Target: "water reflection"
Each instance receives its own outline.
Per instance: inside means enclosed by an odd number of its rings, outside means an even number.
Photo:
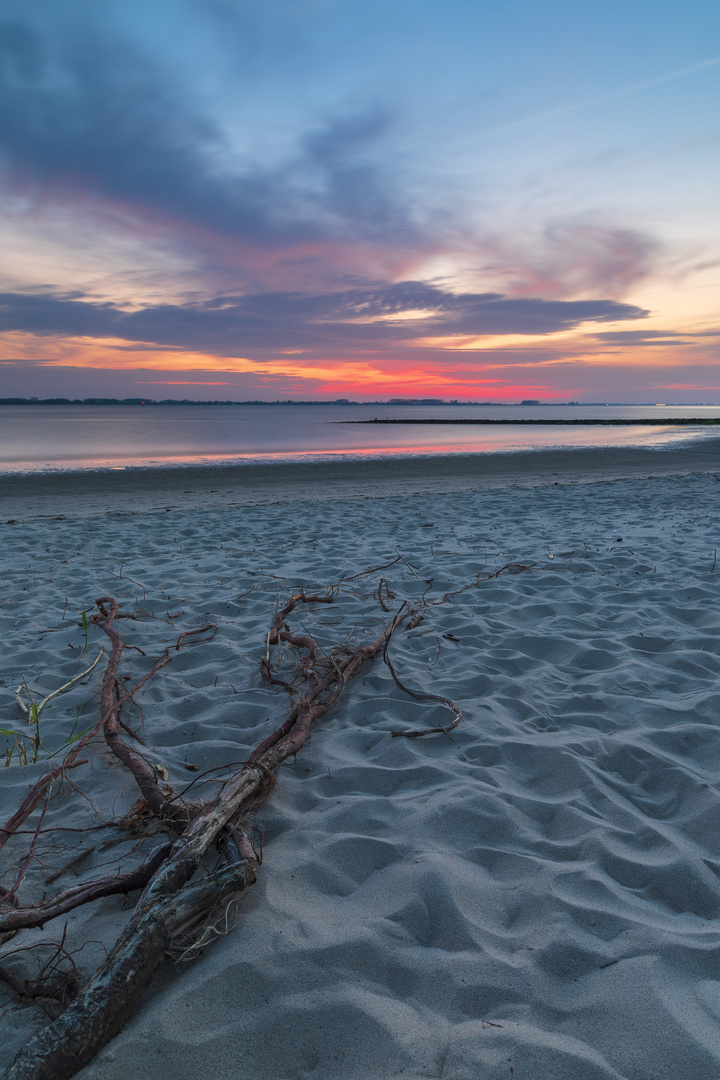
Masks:
[[[558,447],[621,446],[663,447],[718,435],[715,428],[637,425],[625,427],[585,426],[455,426],[451,424],[380,426],[341,422],[385,416],[442,418],[483,416],[495,419],[529,419],[540,415],[563,420],[603,417],[656,418],[660,410],[650,407],[539,407],[531,408],[445,407],[310,406],[175,406],[140,409],[129,406],[0,406],[0,472],[24,473],[74,469],[85,470],[326,460],[469,453],[507,452]],[[665,407],[660,415],[720,416],[719,407]]]

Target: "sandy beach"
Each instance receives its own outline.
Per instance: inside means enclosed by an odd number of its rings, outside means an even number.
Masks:
[[[392,637],[391,656],[400,679],[417,691],[450,697],[464,712],[453,737],[391,738],[390,731],[446,723],[448,711],[403,694],[380,657],[368,665],[314,728],[306,748],[280,769],[277,788],[255,816],[265,859],[227,934],[184,962],[167,961],[122,1031],[79,1076],[84,1080],[397,1080],[709,1080],[720,1076],[720,564],[720,439],[664,451],[619,448],[235,468],[126,471],[0,478],[2,557],[0,728],[28,730],[14,693],[25,679],[34,697],[46,696],[85,669],[107,642],[81,622],[99,596],[112,594],[135,619],[125,622],[123,672],[135,681],[183,630],[214,623],[217,636],[182,650],[138,694],[123,718],[143,736],[145,756],[182,790],[198,776],[207,791],[287,714],[287,693],[259,675],[269,626],[290,593],[333,591],[333,604],[309,606],[295,620],[325,648],[371,640],[388,621],[377,594],[391,611],[424,598],[423,622]],[[138,792],[99,741],[49,808],[53,824],[18,893],[22,903],[117,870],[120,854],[136,861],[158,841],[127,830],[110,846],[108,822],[130,812]],[[14,948],[61,939],[84,977],[94,972],[130,914],[136,895],[101,899],[10,941],[0,962],[33,978],[42,960]],[[103,662],[42,710],[39,761],[1,769],[0,824],[4,823],[69,734],[95,723]],[[0,1070],[46,1020],[39,1006],[21,1002],[0,982]],[[0,884],[11,887],[32,841],[38,813],[2,851]]]
[[[179,509],[263,503],[280,500],[293,502],[334,500],[346,496],[385,496],[470,491],[514,485],[525,486],[645,477],[711,473],[720,469],[720,438],[708,437],[659,450],[632,446],[593,446],[499,453],[403,456],[391,454],[348,460],[293,461],[288,463],[107,469],[99,471],[37,473],[30,475],[0,474],[0,516],[18,520],[47,515],[77,515],[159,509]]]

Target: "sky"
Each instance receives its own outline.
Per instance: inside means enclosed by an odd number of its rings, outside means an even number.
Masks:
[[[101,0],[0,0],[0,395],[248,400],[421,397],[499,401],[720,402],[720,7],[715,0],[504,0]]]

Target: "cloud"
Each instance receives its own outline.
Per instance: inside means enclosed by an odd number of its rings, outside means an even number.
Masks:
[[[241,296],[221,296],[209,301],[173,305],[165,303],[127,312],[109,303],[91,302],[75,296],[0,294],[0,331],[23,331],[35,334],[118,339],[234,356],[255,350],[378,348],[430,335],[544,335],[572,329],[586,322],[602,323],[643,318],[648,314],[644,309],[610,300],[564,301],[505,297],[495,293],[455,294],[421,282],[409,282],[323,294],[279,292]]]
[[[606,331],[593,334],[592,337],[605,342],[629,345],[655,343],[659,341],[672,340],[682,337],[679,333],[672,331],[666,331],[647,329],[637,329],[639,330],[616,331]]]
[[[90,196],[160,228],[173,227],[190,242],[204,243],[198,229],[222,238],[273,248],[331,239],[360,239],[418,245],[423,235],[388,175],[373,158],[373,147],[387,132],[392,122],[389,113],[375,110],[316,124],[290,146],[283,163],[264,167],[233,146],[223,130],[156,61],[152,63],[130,39],[86,28],[51,37],[17,20],[0,25],[0,154],[6,186],[27,193],[29,186],[39,201],[75,203]]]
[[[346,223],[352,226],[353,234],[388,243],[388,237],[402,238],[414,245],[420,238],[420,231],[409,212],[407,202],[399,197],[388,175],[363,158],[363,151],[377,142],[392,130],[392,120],[388,111],[378,109],[356,115],[331,120],[316,131],[305,136],[302,143],[306,168],[313,167],[322,183],[318,209],[335,218],[336,224]]]
[[[7,176],[19,184],[34,182],[39,192],[57,198],[75,196],[84,190],[142,212],[180,216],[208,228],[229,228],[246,236],[271,235],[274,229],[267,216],[270,193],[258,177],[228,179],[211,173],[211,158],[221,147],[220,133],[206,120],[190,114],[179,93],[127,42],[110,42],[107,37],[65,42],[51,52],[49,42],[38,32],[17,22],[0,29],[3,45],[0,72],[0,143]]]
[[[685,340],[686,335],[670,331],[650,330],[632,330],[628,331],[615,331],[592,334],[593,338],[602,342],[627,348],[641,347],[650,345],[655,346],[669,346],[694,345],[693,341]]]
[[[637,230],[588,221],[568,220],[552,222],[534,242],[531,251],[505,239],[486,242],[495,266],[504,276],[513,295],[555,297],[609,296],[617,299],[627,294],[630,288],[647,276],[654,267],[661,246],[653,239]]]
[[[199,289],[224,279],[234,289],[320,289],[346,283],[424,274],[419,268],[430,258],[448,259],[456,268],[485,261],[506,295],[555,299],[621,297],[650,270],[659,248],[651,238],[636,230],[576,219],[555,221],[524,244],[511,237],[497,237],[481,222],[468,226],[468,207],[456,199],[439,208],[417,178],[426,166],[396,157],[399,121],[390,107],[374,104],[326,113],[308,112],[273,146],[272,161],[261,157],[264,136],[256,118],[251,136],[226,126],[227,115],[243,116],[242,101],[227,108],[191,89],[202,72],[181,71],[160,48],[141,47],[142,36],[71,2],[60,23],[39,5],[0,27],[0,178],[7,192],[17,195],[33,208],[46,209],[84,233],[92,222],[100,248],[112,231],[122,231],[168,250],[168,275],[173,275],[171,251],[190,257]],[[225,83],[227,98],[242,91]],[[269,112],[268,121],[277,128],[279,119]]]

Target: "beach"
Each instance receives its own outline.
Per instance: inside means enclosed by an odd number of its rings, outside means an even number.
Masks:
[[[258,877],[211,946],[165,963],[123,1029],[79,1075],[84,1080],[195,1080],[341,1080],[501,1080],[706,1080],[720,1075],[720,692],[719,440],[660,450],[621,447],[334,462],[45,474],[0,477],[2,556],[0,728],[27,730],[14,693],[24,680],[35,697],[48,695],[89,666],[106,640],[82,622],[100,596],[114,595],[127,614],[122,672],[135,682],[183,631],[214,624],[218,633],[180,650],[136,695],[123,720],[143,738],[142,752],[176,790],[214,785],[288,714],[288,693],[260,677],[274,614],[294,592],[332,595],[332,604],[308,604],[291,619],[326,651],[374,639],[403,603],[422,607],[422,622],[394,633],[389,652],[398,677],[415,692],[449,697],[464,713],[456,730],[416,739],[392,738],[391,731],[448,724],[449,710],[403,693],[380,656],[367,664],[313,729],[304,749],[280,768],[277,787],[253,818],[264,849]],[[23,903],[117,870],[120,855],[135,865],[158,840],[107,826],[132,811],[138,792],[99,739],[47,810],[59,832],[46,832],[18,893]],[[0,963],[34,977],[40,960],[11,948],[60,939],[85,978],[95,971],[131,913],[137,895],[102,899],[13,939]],[[41,711],[38,762],[22,764],[16,749],[0,785],[0,825],[47,766],[47,754],[96,721],[103,661]],[[5,1068],[46,1018],[0,983],[0,1069]],[[1,885],[11,886],[32,841],[38,813],[3,850]]]

